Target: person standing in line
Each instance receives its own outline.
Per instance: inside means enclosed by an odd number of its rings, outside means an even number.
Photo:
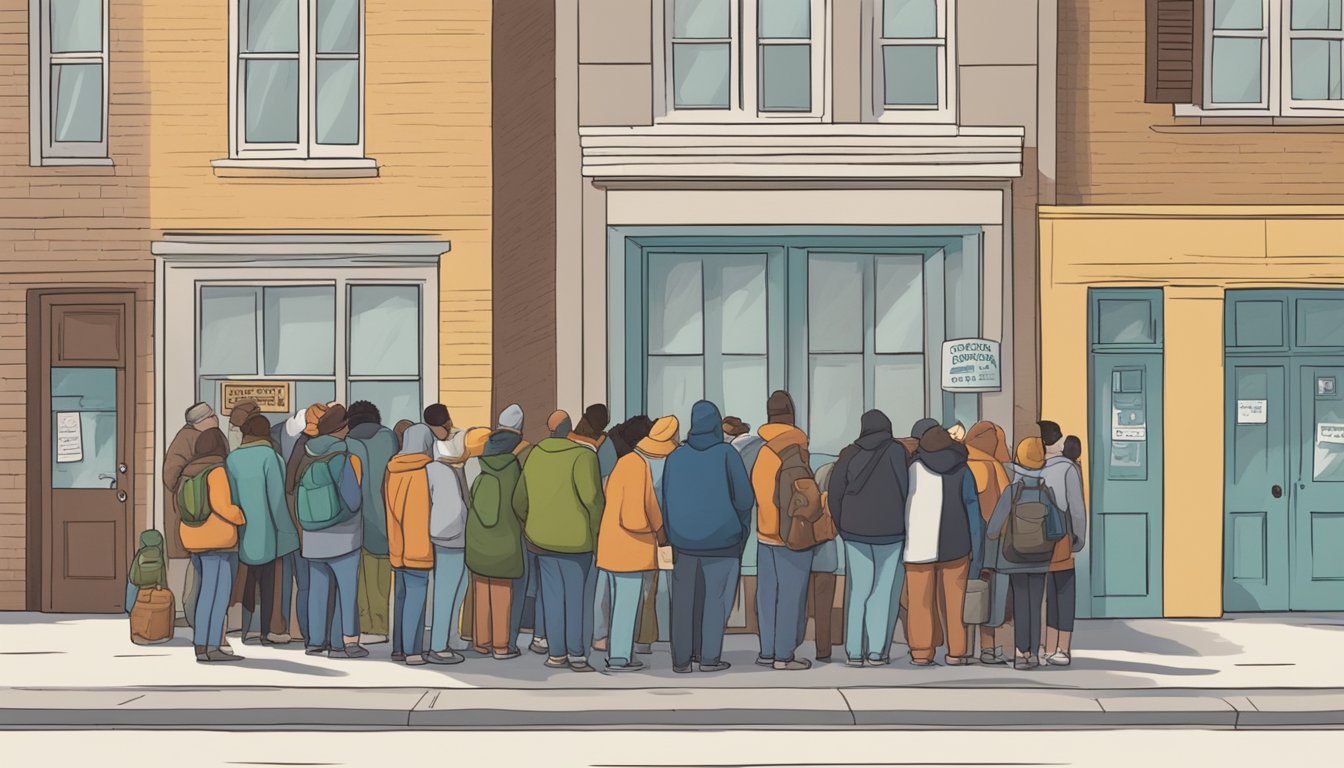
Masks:
[[[299,478],[298,471],[305,454],[305,447],[308,441],[318,436],[318,421],[329,409],[329,404],[313,403],[283,423],[280,441],[283,450],[287,446],[288,453],[281,452],[286,468],[286,496],[291,517],[302,540],[303,532],[297,518],[297,494]],[[308,624],[311,566],[304,557],[301,548],[289,556],[282,566],[282,609],[287,615],[289,607],[289,587],[293,585],[295,594],[294,609],[300,634],[306,643],[310,633]]]
[[[1071,665],[1071,641],[1076,614],[1075,554],[1082,550],[1086,540],[1088,518],[1081,471],[1077,458],[1069,456],[1069,439],[1077,444],[1077,456],[1081,456],[1081,442],[1075,437],[1065,438],[1061,436],[1059,426],[1053,422],[1045,421],[1040,423],[1043,444],[1047,438],[1054,438],[1053,442],[1044,444],[1046,460],[1043,477],[1068,525],[1066,535],[1057,542],[1046,579],[1046,609],[1045,654],[1040,659],[1046,664],[1065,667]]]
[[[721,658],[724,633],[737,590],[742,552],[746,542],[753,500],[751,482],[738,452],[725,443],[720,411],[712,402],[701,400],[692,407],[690,429],[686,440],[669,455],[663,467],[663,521],[673,552],[671,599],[671,632],[673,672],[691,673],[694,650],[700,650],[699,671],[720,673],[731,666]],[[697,582],[704,584],[704,602],[698,625],[695,619]],[[698,648],[692,636],[698,626],[700,636]]]
[[[633,650],[641,596],[651,575],[657,570],[657,547],[666,540],[661,509],[663,471],[666,457],[676,448],[677,418],[667,415],[654,423],[649,435],[638,443],[634,451],[620,458],[606,485],[606,504],[599,533],[597,563],[608,577],[612,613],[607,672],[636,671],[645,665],[635,657]]]
[[[266,641],[267,636],[287,634],[278,613],[259,616],[255,614],[258,603],[258,589],[270,588],[271,594],[261,596],[260,601],[263,605],[274,605],[278,603],[278,586],[276,576],[262,572],[273,567],[269,562],[263,565],[249,562],[240,543],[239,565],[229,604],[237,603],[241,605],[242,620],[240,633],[245,643]],[[254,400],[242,400],[234,404],[229,413],[228,425],[224,430],[231,455],[241,447],[244,441],[243,427],[250,418],[261,413],[259,405]],[[266,438],[269,443],[270,426],[268,421]]]
[[[225,465],[228,450],[227,439],[218,428],[203,430],[195,442],[192,458],[180,471],[179,494],[175,496],[180,540],[186,551],[190,552],[194,567],[201,575],[196,607],[193,639],[196,661],[204,663],[238,661],[242,658],[223,646],[225,615],[237,565],[238,528],[247,522],[243,512],[234,502]]]
[[[596,567],[589,571],[585,585],[585,599],[590,605],[584,619],[584,646],[606,651],[611,607],[609,603],[611,585],[607,574]],[[605,404],[593,404],[588,407],[570,439],[594,450],[598,456],[600,481],[604,486],[616,462],[615,448],[605,432],[609,422],[609,413]]]
[[[383,493],[388,464],[398,451],[400,443],[393,431],[382,425],[380,410],[370,401],[358,401],[351,404],[348,412],[350,431],[347,441],[351,454],[358,459],[363,470],[361,518],[363,529],[359,562],[358,601],[360,627],[364,643],[386,643],[390,633],[389,611],[391,600],[392,575],[387,543],[387,519]]]
[[[468,499],[465,475],[465,464],[472,456],[472,448],[467,441],[471,436],[483,432],[478,428],[458,429],[445,452],[441,443],[436,464],[428,468],[431,495],[430,538],[434,547],[435,559],[431,605],[430,653],[427,658],[431,664],[456,664],[469,645],[463,637],[464,613],[463,608],[467,595],[466,538]]]
[[[741,457],[749,477],[753,475],[755,465],[765,441],[758,435],[752,432],[752,426],[736,416],[726,416],[722,424],[725,438]],[[758,525],[758,511],[753,499],[748,539],[745,546],[741,563],[743,572],[757,573],[757,557],[759,545],[757,533]],[[703,585],[698,585],[697,590],[697,606],[703,605]]]
[[[254,400],[242,400],[235,404],[229,414],[229,427],[226,434],[228,440],[230,452],[238,449],[244,441],[243,427],[251,417],[262,413],[259,406]],[[267,427],[268,431],[267,436],[269,440],[269,421]]]
[[[982,421],[973,425],[969,431],[964,442],[968,452],[968,464],[975,481],[982,519],[986,525],[1004,491],[1011,481],[1006,469],[1011,462],[1003,429],[992,422]],[[980,643],[980,661],[987,665],[1002,665],[1009,662],[1004,650],[1012,641],[1011,633],[1012,627],[1011,617],[1007,616],[1004,624],[996,629],[987,625],[979,627]]]
[[[832,626],[838,574],[840,567],[840,540],[838,536],[815,546],[808,586],[806,613],[802,616],[803,624],[799,630],[800,637],[805,636],[807,618],[812,618],[814,626],[815,659],[819,663],[830,663],[833,650]],[[830,509],[826,488],[835,466],[835,461],[826,461],[817,468],[815,475],[823,509]],[[815,464],[828,458],[815,454],[811,460]]]
[[[265,642],[280,645],[290,642],[289,633],[274,631],[278,621],[282,627],[280,607],[275,600],[282,559],[299,549],[299,535],[289,514],[284,487],[284,467],[270,440],[270,423],[257,411],[241,426],[242,444],[227,457],[226,467],[232,497],[241,508],[247,521],[240,529],[239,560],[248,567],[249,575],[244,587],[243,602],[245,617],[256,608],[255,589],[260,588],[260,625]],[[244,619],[244,631],[251,623]]]
[[[470,572],[474,610],[473,640],[479,651],[489,653],[497,660],[513,659],[520,655],[512,633],[515,595],[513,586],[524,574],[522,538],[522,521],[513,503],[514,493],[522,474],[517,455],[525,448],[522,436],[523,412],[520,406],[512,404],[499,415],[498,428],[487,440],[482,456],[478,459],[479,473],[471,484],[466,535],[466,565]]]
[[[1040,666],[1040,659],[1036,652],[1041,640],[1041,618],[1046,578],[1051,558],[1045,557],[1038,561],[1020,562],[1005,551],[1007,539],[1006,527],[1010,525],[1015,504],[1030,503],[1054,504],[1044,477],[1045,461],[1044,447],[1039,437],[1023,439],[1017,446],[1013,481],[1000,498],[985,533],[986,553],[983,577],[991,582],[992,604],[1004,604],[1011,589],[1014,642],[1015,646],[1014,669],[1029,670]],[[1000,617],[991,616],[991,624],[999,623]]]
[[[199,401],[186,410],[183,425],[175,435],[165,453],[163,464],[163,482],[167,498],[174,498],[180,487],[184,469],[195,457],[195,445],[201,434],[212,429],[219,429],[219,420],[211,406]],[[183,609],[188,625],[195,627],[194,616],[201,576],[193,559],[192,566],[187,570],[183,591]],[[170,518],[165,525],[165,537],[168,557],[172,559],[186,559],[190,554],[182,545],[177,520]],[[168,505],[172,515],[177,514],[174,505]],[[228,649],[228,642],[224,640],[221,647]]]
[[[791,449],[801,451],[806,462],[808,436],[794,424],[795,412],[793,400],[787,392],[775,391],[767,400],[767,423],[758,432],[764,442],[751,476],[756,501],[758,546],[757,607],[760,650],[756,664],[780,670],[803,670],[811,667],[810,661],[795,658],[795,652],[802,639],[798,628],[804,624],[808,583],[814,550],[795,551],[786,546],[782,538],[778,500],[784,497],[784,489],[779,487],[778,478],[783,462],[783,454]]]
[[[434,444],[446,434],[446,429],[418,423],[405,430],[400,451],[389,463],[384,488],[384,503],[386,511],[390,562],[394,572],[394,595],[392,659],[414,667],[427,664],[424,651],[425,617],[428,587],[435,563],[435,553],[430,537],[431,497],[430,474],[439,483],[451,483],[455,478],[445,477],[452,471],[433,460]],[[453,663],[454,654],[438,659],[438,663]],[[438,415],[426,409],[426,417],[438,420]]]
[[[906,536],[905,509],[910,490],[909,457],[903,444],[893,437],[891,422],[881,410],[870,410],[862,416],[859,439],[841,451],[827,487],[829,507],[846,551],[846,617],[845,650],[849,666],[884,666],[890,663],[890,650],[896,622],[896,608],[904,574],[902,562]]]
[[[521,645],[518,639],[530,605],[532,639],[528,650],[539,655],[549,655],[549,645],[546,635],[545,604],[541,596],[542,581],[538,553],[528,546],[524,537],[523,543],[524,557],[524,576],[520,582],[515,583],[515,600],[518,604],[511,625],[511,632],[516,644]],[[556,410],[547,418],[547,430],[550,437],[567,439],[572,431],[571,417],[565,410]],[[520,464],[525,470],[527,461],[536,446],[528,446],[519,455]]]

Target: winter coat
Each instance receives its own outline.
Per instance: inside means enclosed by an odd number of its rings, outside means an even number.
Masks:
[[[521,478],[522,468],[511,449],[481,457],[478,461],[481,471],[470,488],[471,499],[466,531],[466,564],[471,573],[488,578],[520,578],[524,572],[524,556],[522,544],[522,517],[514,505],[515,491]]]
[[[514,495],[514,505],[523,517],[525,537],[532,547],[540,551],[571,554],[591,553],[595,550],[605,501],[601,484],[598,458],[595,449],[567,439],[554,437],[543,440],[530,453]]]
[[[352,429],[347,439],[352,454],[359,458],[367,479],[362,485],[363,504],[361,510],[363,526],[363,549],[371,555],[384,557],[388,555],[386,512],[383,494],[388,464],[399,450],[399,441],[391,430],[379,424],[365,423]]]
[[[167,556],[171,558],[185,558],[189,553],[183,545],[179,532],[179,520],[175,501],[176,493],[180,486],[184,469],[190,464],[195,453],[195,447],[201,432],[188,425],[181,428],[173,438],[165,454],[163,466],[163,481],[169,517],[165,526],[166,532]]]
[[[985,548],[983,568],[993,571],[997,574],[1045,574],[1050,568],[1050,562],[1032,563],[1013,563],[1003,558],[1002,549],[1004,528],[1008,523],[1012,508],[1012,501],[1015,491],[1023,486],[1026,480],[1043,481],[1044,471],[1028,470],[1018,467],[1013,481],[1003,493],[992,514],[988,525],[985,530]],[[979,574],[977,569],[973,574]]]
[[[328,435],[311,438],[304,443],[303,450],[310,459],[333,453],[341,453],[346,455],[331,459],[328,466],[339,479],[339,490],[342,504],[356,513],[350,519],[320,530],[304,530],[301,540],[301,555],[307,559],[326,560],[347,555],[360,549],[362,542],[363,524],[360,513],[363,503],[362,483],[363,479],[363,466],[358,457],[350,453],[348,443]],[[301,482],[303,477],[298,477],[296,482]]]
[[[904,447],[894,439],[890,420],[879,411],[870,411],[862,416],[860,436],[853,444],[843,449],[831,474],[827,489],[829,509],[839,532],[846,541],[869,544],[892,544],[905,539],[905,505],[909,490],[909,458]],[[866,473],[866,480],[860,487],[859,482]]]
[[[975,480],[982,518],[987,522],[1004,490],[1012,482],[1004,466],[1011,462],[1003,429],[989,422],[980,422],[972,426],[964,441],[968,452],[968,463]]]
[[[429,537],[430,496],[429,481],[425,468],[434,461],[428,454],[399,454],[389,462],[384,487],[384,503],[386,511],[390,562],[393,568],[427,570],[434,568],[435,559],[433,547]]]
[[[617,573],[633,573],[657,570],[657,532],[663,528],[663,518],[655,487],[655,473],[662,478],[666,455],[648,455],[637,449],[618,460],[606,484],[606,508],[599,533],[596,565],[604,570]]]
[[[264,565],[299,549],[299,535],[289,514],[284,489],[284,468],[269,440],[247,442],[229,454],[225,462],[232,497],[243,512],[248,521],[240,529],[239,558],[241,563],[249,565]]]
[[[467,491],[465,485],[465,474],[461,467],[454,467],[437,460],[425,467],[430,498],[429,535],[431,543],[436,547],[450,549],[464,549],[466,545],[466,530],[468,514]]]
[[[1050,567],[1051,573],[1075,569],[1074,553],[1082,550],[1086,540],[1088,517],[1080,467],[1070,459],[1062,455],[1053,455],[1048,457],[1042,474],[1061,511],[1067,515],[1071,525],[1072,541],[1067,535],[1057,543]]]
[[[201,525],[192,527],[180,522],[178,526],[181,541],[186,551],[193,553],[236,550],[238,543],[238,527],[247,522],[243,512],[233,501],[226,469],[222,466],[211,466],[215,463],[222,464],[217,458],[206,461],[197,461],[185,468],[182,478],[190,478],[203,471],[209,472],[206,478],[207,494],[211,514]]]
[[[760,542],[772,546],[785,546],[779,531],[779,509],[775,502],[777,476],[781,466],[780,456],[767,444],[779,439],[777,446],[781,448],[791,445],[800,445],[805,451],[809,445],[807,435],[793,424],[765,424],[757,432],[766,445],[762,445],[751,473],[751,483],[754,490],[757,513],[756,533]]]
[[[973,477],[967,465],[965,448],[953,442],[940,430],[935,430],[948,444],[935,443],[929,434],[920,440],[920,446],[910,467],[910,490],[906,505],[906,537],[905,562],[918,564],[953,561],[970,556],[971,573],[979,573],[982,556],[982,538],[983,524]]]
[[[708,401],[699,401],[693,407],[687,441],[671,453],[665,462],[662,486],[664,498],[663,515],[668,538],[674,550],[690,555],[713,557],[740,557],[747,538],[753,501],[751,482],[739,453],[724,441],[721,416],[717,407]]]

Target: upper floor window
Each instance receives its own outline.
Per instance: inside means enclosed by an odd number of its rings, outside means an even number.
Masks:
[[[231,120],[230,155],[239,158],[352,158],[363,157],[363,0],[232,0],[231,9]]]
[[[30,85],[31,107],[31,161],[34,165],[87,162],[108,157],[107,128],[108,102],[108,33],[106,0],[33,0],[30,4],[30,38],[38,43],[31,47]]]
[[[674,119],[702,120],[708,122],[763,118],[821,119],[826,111],[825,66],[826,0],[666,0],[664,67],[666,74],[667,114]]]
[[[873,34],[872,116],[880,120],[898,122],[950,122],[955,120],[954,77],[949,77],[949,72],[955,72],[955,45],[949,31],[953,26],[955,0],[873,0]]]

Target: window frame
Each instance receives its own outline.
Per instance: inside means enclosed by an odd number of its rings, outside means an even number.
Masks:
[[[764,110],[760,109],[761,85],[761,48],[772,45],[801,44],[801,37],[793,43],[763,42],[759,35],[759,0],[723,0],[729,4],[730,46],[729,103],[727,108],[699,107],[676,107],[675,102],[675,69],[673,63],[673,42],[689,42],[693,39],[673,40],[675,0],[662,0],[663,13],[655,15],[654,34],[655,50],[662,52],[655,60],[655,81],[662,85],[654,97],[659,101],[657,123],[732,123],[770,121],[801,123],[828,122],[830,113],[830,80],[831,0],[808,0],[811,11],[809,43],[811,47],[811,110]]]
[[[295,0],[298,10],[298,53],[246,53],[242,51],[246,0],[229,0],[229,159],[237,160],[365,160],[366,53],[365,0],[356,0],[357,52],[353,54],[318,53],[316,0]],[[248,60],[296,60],[298,64],[298,140],[294,144],[253,142],[246,141],[245,65]],[[358,60],[357,100],[358,140],[353,144],[319,144],[316,138],[317,92],[315,81],[318,62],[324,60]]]
[[[51,0],[29,0],[29,40],[36,44],[29,44],[30,165],[110,165],[108,133],[109,128],[110,42],[110,0],[100,0],[101,50],[96,52],[53,53],[51,38]],[[56,141],[54,137],[54,67],[63,64],[96,64],[101,66],[102,77],[100,142]]]
[[[866,27],[863,36],[864,51],[862,73],[868,120],[880,123],[911,124],[956,124],[958,119],[958,99],[959,67],[957,63],[956,0],[936,0],[937,38],[883,38],[884,0],[864,0],[864,23]],[[927,46],[931,44],[941,47],[942,53],[938,62],[938,76],[939,104],[935,107],[888,107],[885,103],[885,68],[882,51],[885,47],[898,45]]]

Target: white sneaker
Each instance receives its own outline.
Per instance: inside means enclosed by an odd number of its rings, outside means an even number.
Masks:
[[[1046,658],[1046,664],[1053,666],[1067,667],[1071,665],[1071,658],[1070,653],[1060,650]]]

